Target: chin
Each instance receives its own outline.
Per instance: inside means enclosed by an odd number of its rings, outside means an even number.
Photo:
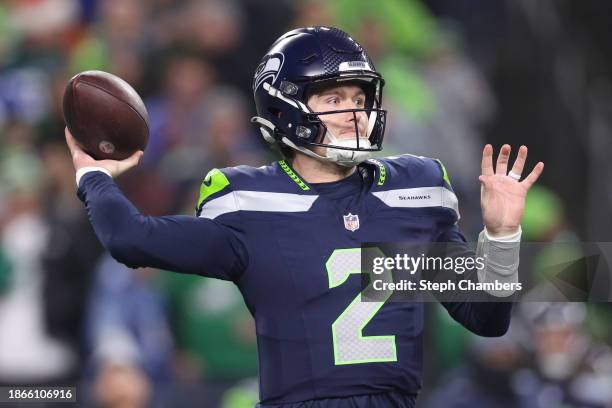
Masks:
[[[356,136],[355,132],[350,132],[352,133],[342,133],[337,137],[341,140],[351,140],[355,139],[357,135]],[[360,140],[364,140],[368,138],[366,137],[359,137]]]

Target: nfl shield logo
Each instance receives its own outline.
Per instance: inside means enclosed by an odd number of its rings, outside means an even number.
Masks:
[[[358,229],[360,225],[359,224],[359,219],[358,215],[352,215],[350,212],[348,215],[344,215],[343,217],[344,223],[345,228],[350,231],[354,231]]]

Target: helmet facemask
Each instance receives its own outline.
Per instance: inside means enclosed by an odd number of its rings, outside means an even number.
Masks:
[[[386,117],[386,110],[380,109],[381,103],[381,94],[378,79],[368,77],[365,81],[361,78],[327,80],[313,83],[306,93],[306,100],[321,89],[339,87],[345,85],[358,85],[364,91],[365,103],[363,108],[344,109],[320,111],[314,111],[308,106],[309,113],[303,114],[303,121],[308,124],[307,129],[317,128],[316,138],[310,137],[307,131],[301,141],[301,145],[311,147],[308,151],[312,152],[312,147],[322,147],[326,149],[323,154],[315,153],[315,157],[345,166],[352,166],[369,159],[373,151],[381,151]],[[349,138],[341,137],[335,134],[328,124],[326,116],[350,113],[353,117],[354,136]],[[364,115],[367,120],[367,125],[364,129],[360,129],[358,116]],[[305,149],[300,148],[299,150],[311,156]]]

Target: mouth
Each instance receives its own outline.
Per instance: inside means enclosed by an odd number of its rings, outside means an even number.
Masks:
[[[349,128],[345,129],[340,129],[337,134],[339,136],[343,136],[347,135],[353,137],[357,136],[357,135],[354,128]],[[359,138],[361,139],[365,139],[365,137],[360,136],[363,134],[360,128],[359,133]]]

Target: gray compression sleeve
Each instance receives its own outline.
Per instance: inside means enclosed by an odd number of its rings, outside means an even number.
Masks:
[[[494,238],[490,237],[485,228],[481,233],[480,232],[477,247],[476,256],[484,258],[484,268],[478,270],[478,278],[481,283],[492,283],[496,281],[505,284],[516,284],[518,281],[518,268],[519,262],[520,240],[522,231],[519,226],[518,232],[509,236]],[[515,290],[487,290],[488,293],[497,297],[506,297],[513,294]]]

